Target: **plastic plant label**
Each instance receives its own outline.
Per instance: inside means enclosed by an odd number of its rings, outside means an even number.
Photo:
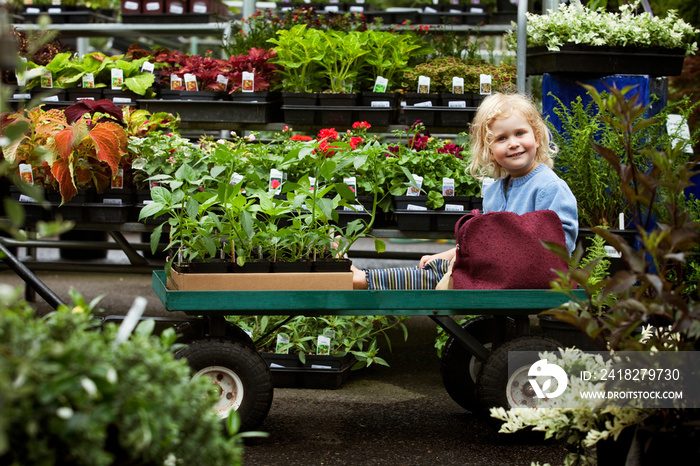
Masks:
[[[50,70],[44,70],[41,75],[40,80],[40,84],[42,88],[53,88],[53,83],[52,74]]]
[[[170,89],[174,91],[180,91],[184,90],[183,80],[175,74],[171,74],[170,81]]]
[[[34,183],[32,167],[31,164],[25,164],[21,163],[19,166],[19,171],[20,177],[23,182],[27,184],[32,184]]]
[[[198,91],[198,85],[195,74],[185,73],[184,76],[184,80],[185,90],[188,91]]]
[[[381,76],[378,76],[375,81],[375,86],[374,84],[373,92],[378,93],[384,93],[387,91],[388,85],[388,79],[385,78]]]
[[[289,336],[285,334],[279,334],[277,335],[276,344],[276,353],[283,354],[288,354],[289,350],[289,348],[282,348],[289,343]]]
[[[691,135],[688,123],[683,117],[682,115],[676,114],[669,114],[667,120],[666,125],[668,134],[674,138],[672,143],[674,146],[682,142],[684,143],[683,149],[685,153],[693,154],[693,148],[689,143]]]
[[[94,78],[94,74],[92,73],[85,73],[82,77],[82,79],[81,84],[83,89],[94,89],[95,87]]]
[[[228,86],[229,79],[223,75],[217,75],[216,80],[216,82],[222,85],[223,91],[226,91]]]
[[[464,78],[462,77],[453,77],[452,82],[452,93],[455,94],[463,94],[464,92]]]
[[[480,94],[483,95],[488,95],[492,94],[492,86],[491,88],[492,79],[491,75],[484,74],[480,74]]]
[[[315,191],[316,184],[317,182],[315,177],[309,177],[310,189],[311,193]]]
[[[124,78],[123,74],[123,70],[119,69],[111,69],[111,90],[121,90],[123,85]]]
[[[317,355],[329,355],[330,353],[331,339],[326,336],[318,336],[317,343]]]
[[[357,186],[356,177],[352,176],[354,177],[344,177],[343,182],[351,189],[353,193],[357,194]]]
[[[454,196],[454,188],[455,184],[454,179],[445,177],[442,180],[442,192],[443,196],[447,197],[448,196]]]
[[[420,75],[418,79],[418,93],[424,93],[426,94],[430,92],[430,77]]]
[[[415,174],[412,174],[413,180],[414,178],[415,184],[410,185],[407,192],[407,196],[419,196],[422,187],[423,177],[420,176]]]
[[[153,74],[154,72],[154,64],[150,62],[146,61],[142,63],[141,72],[149,73]]]
[[[243,72],[242,75],[242,92],[254,92],[254,73],[250,72]]]
[[[269,191],[275,194],[279,194],[281,192],[281,188],[284,177],[284,173],[276,169],[272,168],[270,171],[270,176]]]
[[[372,101],[370,106],[373,108],[389,108],[392,106],[391,105],[390,101]]]
[[[234,172],[231,176],[229,183],[234,186],[240,183],[245,178],[241,174]]]
[[[123,189],[124,172],[123,168],[119,168],[117,171],[116,175],[112,177],[111,184],[111,188],[116,189]]]
[[[488,177],[484,177],[482,181],[481,196],[482,197],[484,196],[484,192],[487,188],[489,186],[495,182],[496,181],[492,178]]]

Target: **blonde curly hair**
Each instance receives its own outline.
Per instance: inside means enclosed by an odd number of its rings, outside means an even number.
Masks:
[[[553,157],[558,150],[551,140],[549,129],[532,100],[527,96],[520,94],[495,93],[487,97],[479,107],[470,127],[471,139],[471,154],[472,158],[469,168],[469,172],[478,179],[488,176],[497,179],[507,176],[508,172],[493,159],[491,149],[494,135],[490,127],[494,120],[509,118],[513,113],[518,112],[524,116],[532,128],[535,138],[539,145],[535,158],[537,162],[553,167]]]

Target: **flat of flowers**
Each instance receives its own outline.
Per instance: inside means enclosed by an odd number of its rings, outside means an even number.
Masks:
[[[167,282],[167,288],[171,290],[188,291],[225,291],[230,290],[234,291],[285,290],[352,290],[352,272],[304,273],[225,273],[218,274],[198,273],[182,273],[172,270]]]

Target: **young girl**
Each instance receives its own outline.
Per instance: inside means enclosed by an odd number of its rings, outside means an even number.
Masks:
[[[570,254],[574,250],[578,229],[577,203],[568,185],[551,170],[556,149],[550,142],[550,135],[545,123],[531,100],[521,94],[493,94],[485,99],[480,106],[471,125],[471,147],[472,159],[470,173],[480,179],[485,174],[497,181],[483,188],[483,212],[507,211],[522,214],[537,210],[551,210],[557,213],[564,228],[567,248]],[[366,269],[362,270],[352,267],[354,289],[434,289],[455,256],[456,248],[440,253],[421,257],[418,268]]]

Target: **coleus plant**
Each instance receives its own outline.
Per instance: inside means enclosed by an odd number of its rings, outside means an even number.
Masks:
[[[122,110],[111,101],[105,99],[96,101],[81,101],[64,109],[66,127],[55,134],[48,142],[47,148],[51,151],[50,165],[51,173],[57,182],[63,203],[76,196],[79,189],[86,189],[94,186],[99,194],[109,187],[113,176],[117,173],[122,156],[126,154],[127,138]]]

